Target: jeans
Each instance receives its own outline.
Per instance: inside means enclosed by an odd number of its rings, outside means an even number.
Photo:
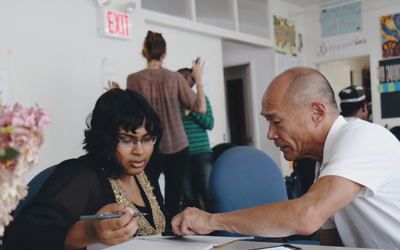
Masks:
[[[185,200],[187,204],[192,204],[197,202],[200,198],[204,203],[211,202],[212,200],[209,189],[209,180],[213,162],[213,156],[211,152],[203,152],[191,155],[190,156],[190,165],[186,170],[184,179],[183,184],[183,192]]]
[[[182,150],[176,153],[170,154],[162,154],[157,157],[154,162],[151,166],[149,166],[154,173],[157,179],[162,171],[165,176],[165,205],[168,211],[171,218],[180,212],[180,199],[183,187],[183,180],[185,171],[190,161],[189,149],[187,147]]]

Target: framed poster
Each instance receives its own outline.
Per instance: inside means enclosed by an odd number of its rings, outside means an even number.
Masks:
[[[382,54],[383,58],[388,58],[396,56],[400,56],[400,13],[396,14],[384,16],[381,17],[381,30],[382,50]]]
[[[291,56],[296,56],[296,40],[295,21],[284,18],[274,15],[274,22],[275,44],[275,52]]]

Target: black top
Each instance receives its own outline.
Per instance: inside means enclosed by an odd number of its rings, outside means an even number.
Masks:
[[[112,187],[105,174],[95,162],[87,155],[74,159],[67,160],[59,164],[43,185],[36,196],[31,199],[23,208],[18,216],[10,225],[6,227],[3,243],[5,249],[9,250],[14,249],[64,249],[64,244],[69,227],[79,220],[80,215],[88,215],[95,214],[103,207],[108,204],[116,202]],[[154,180],[149,167],[146,174],[151,184],[154,188],[153,192],[166,218],[166,229],[170,228],[170,223],[159,187],[158,181]],[[150,209],[146,209],[148,214],[146,218],[154,228],[153,216]],[[151,208],[149,202],[141,186],[139,186],[147,208]],[[140,211],[142,209],[137,206]]]

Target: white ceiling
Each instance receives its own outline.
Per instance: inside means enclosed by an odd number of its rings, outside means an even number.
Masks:
[[[283,1],[292,4],[301,8],[306,8],[318,6],[335,3],[336,2],[346,2],[342,0],[281,0]],[[346,0],[348,1],[350,0]]]

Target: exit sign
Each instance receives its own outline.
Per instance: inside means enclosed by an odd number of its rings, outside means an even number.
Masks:
[[[130,39],[131,19],[129,15],[124,13],[103,9],[101,9],[99,15],[99,35],[105,36],[126,39]]]

